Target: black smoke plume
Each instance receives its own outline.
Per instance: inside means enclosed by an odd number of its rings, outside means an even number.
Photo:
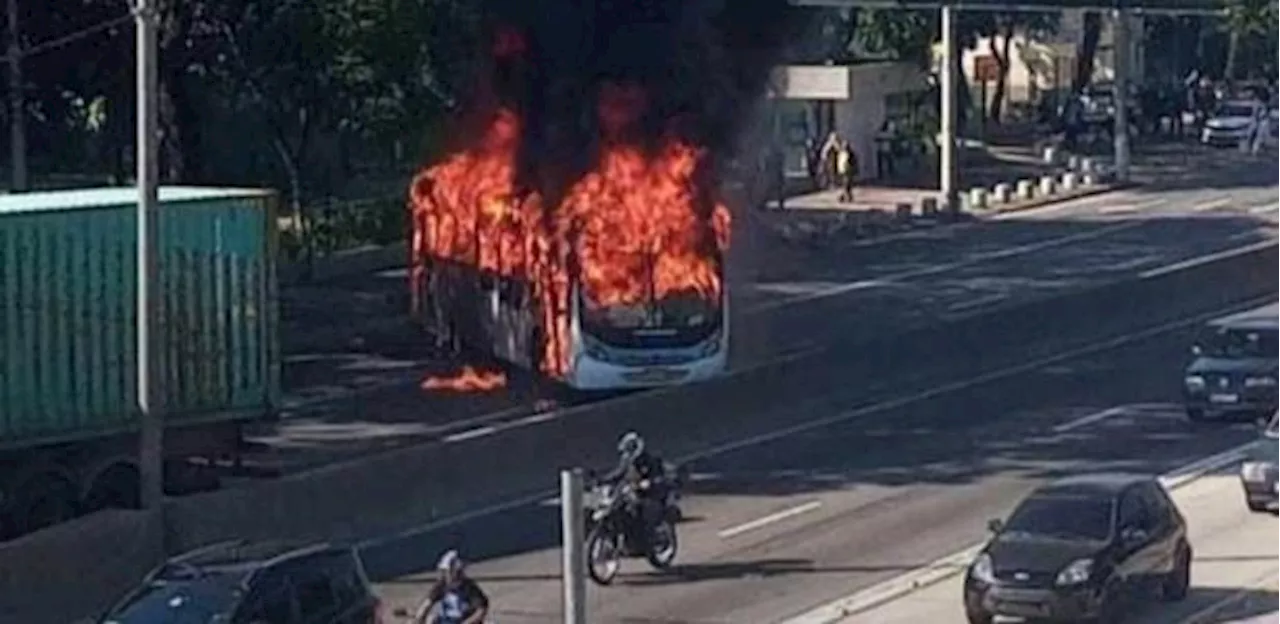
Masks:
[[[517,167],[517,187],[538,192],[552,204],[591,166],[604,130],[599,125],[598,102],[601,92],[620,85],[643,94],[643,113],[628,129],[632,143],[651,146],[672,135],[710,150],[713,156],[727,156],[740,129],[762,93],[780,50],[795,31],[804,10],[789,7],[786,0],[486,0],[481,40],[486,42],[478,85],[467,107],[481,118],[499,105],[515,110],[524,121]]]

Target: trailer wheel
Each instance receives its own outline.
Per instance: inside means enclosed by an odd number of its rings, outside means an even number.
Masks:
[[[29,533],[73,519],[78,513],[75,485],[62,473],[51,470],[31,472],[15,481],[5,508],[7,520],[5,529],[12,537]]]
[[[136,467],[129,463],[113,463],[94,477],[82,499],[81,506],[83,513],[91,513],[109,508],[135,509],[140,507],[139,473]]]

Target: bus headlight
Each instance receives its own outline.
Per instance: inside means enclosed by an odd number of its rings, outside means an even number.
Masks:
[[[1204,389],[1206,385],[1205,380],[1202,375],[1189,375],[1185,377],[1184,382],[1186,389],[1192,391],[1198,391]]]

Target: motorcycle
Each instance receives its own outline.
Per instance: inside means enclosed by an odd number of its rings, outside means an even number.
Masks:
[[[611,585],[619,570],[623,558],[645,558],[652,567],[658,570],[667,570],[674,561],[678,548],[678,543],[675,525],[679,517],[679,508],[674,504],[677,487],[671,487],[664,500],[662,514],[651,527],[631,512],[638,498],[634,486],[628,483],[606,484],[592,486],[587,504],[586,554],[588,575],[596,583],[603,586]]]

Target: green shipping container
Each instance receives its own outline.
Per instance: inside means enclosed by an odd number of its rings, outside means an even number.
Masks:
[[[0,404],[0,449],[85,439],[133,430],[138,420],[136,393],[136,189],[110,188],[0,196]],[[161,187],[158,221],[159,359],[164,411],[170,426],[263,417],[278,403],[280,374],[277,323],[275,194],[264,190]]]

